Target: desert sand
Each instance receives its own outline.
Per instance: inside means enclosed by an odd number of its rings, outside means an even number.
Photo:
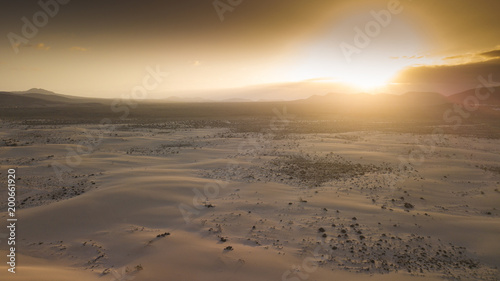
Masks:
[[[227,128],[193,128],[165,123],[150,127],[123,125],[104,133],[98,142],[82,147],[82,141],[98,134],[99,126],[90,124],[68,125],[24,125],[4,122],[0,128],[1,176],[5,178],[7,169],[17,168],[18,188],[17,272],[13,279],[2,264],[0,276],[9,280],[315,280],[498,280],[500,220],[498,206],[500,199],[500,147],[498,139],[445,135],[427,151],[418,155],[424,160],[403,162],[433,135],[375,131],[357,131],[341,133],[282,134],[267,130],[259,132],[240,132]],[[53,166],[68,161],[68,151],[77,150],[80,145],[79,164],[58,176]],[[7,256],[6,241],[1,244],[1,256]],[[2,210],[6,209],[6,194],[1,194]],[[4,211],[1,216],[3,224],[8,216]]]

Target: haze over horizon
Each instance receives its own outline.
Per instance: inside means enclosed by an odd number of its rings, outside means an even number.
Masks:
[[[114,98],[140,84],[146,73],[146,67],[158,68],[169,74],[162,83],[148,94],[152,98],[165,98],[169,96],[215,98],[224,98],[227,93],[240,88],[238,93],[226,97],[248,98],[252,89],[281,89],[269,98],[290,99],[335,91],[381,93],[403,93],[409,91],[429,91],[450,94],[473,88],[479,83],[476,77],[492,75],[493,81],[500,81],[500,28],[500,19],[497,15],[500,5],[499,1],[464,2],[450,1],[381,1],[309,1],[306,5],[301,1],[234,1],[232,6],[225,1],[153,1],[87,2],[47,0],[45,8],[53,12],[46,21],[26,36],[26,19],[32,24],[34,20],[44,21],[43,16],[36,18],[45,11],[38,1],[8,2],[2,4],[3,10],[8,11],[1,20],[2,39],[0,60],[1,90],[18,91],[34,88],[42,88],[59,93],[79,96]],[[297,87],[294,91],[286,91],[286,85]]]

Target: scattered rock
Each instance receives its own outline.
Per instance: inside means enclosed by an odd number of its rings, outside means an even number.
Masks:
[[[413,209],[414,207],[415,206],[410,203],[406,202],[404,205],[405,208],[408,209]]]

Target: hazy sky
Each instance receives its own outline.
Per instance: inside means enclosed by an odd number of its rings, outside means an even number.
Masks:
[[[315,79],[313,83],[345,83],[359,90],[381,90],[390,81],[399,83],[390,85],[389,89],[434,89],[445,91],[457,83],[474,85],[477,75],[493,74],[500,82],[500,54],[494,50],[500,49],[500,0],[471,1],[461,0],[364,0],[358,1],[304,0],[163,0],[130,1],[92,0],[52,0],[30,1],[1,1],[0,32],[2,36],[0,48],[0,90],[24,90],[35,87],[72,95],[114,97],[142,83],[147,67],[159,67],[170,74],[159,86],[151,91],[153,97],[177,95],[195,90],[206,90],[211,93],[216,89],[247,87],[262,84],[287,83]],[[49,16],[38,3],[48,3]],[[25,27],[33,23],[36,30]],[[24,16],[30,23],[22,22]]]

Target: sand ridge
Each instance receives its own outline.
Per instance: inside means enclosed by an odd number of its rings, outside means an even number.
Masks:
[[[85,272],[88,280],[111,280],[116,275],[145,280],[226,280],[279,280],[308,275],[307,280],[390,278],[401,280],[441,279],[496,280],[499,248],[496,238],[500,232],[499,212],[496,208],[500,195],[498,188],[500,176],[496,171],[499,156],[497,140],[450,136],[420,165],[409,164],[402,169],[396,158],[416,147],[421,135],[374,132],[357,132],[341,134],[301,134],[277,135],[265,133],[243,133],[217,128],[189,128],[167,131],[163,127],[128,130],[117,130],[103,137],[102,143],[90,153],[82,155],[83,161],[75,170],[65,174],[62,182],[52,175],[52,161],[64,161],[66,146],[79,145],[73,142],[48,144],[38,137],[12,131],[1,136],[26,144],[17,146],[2,145],[2,170],[17,161],[21,188],[18,198],[23,223],[20,227],[22,254],[35,258],[54,271],[53,280],[62,279],[67,269]],[[202,209],[196,209],[193,203],[196,193],[205,194],[204,187],[215,182],[225,183],[216,196],[201,198]],[[51,135],[66,134],[70,131],[96,130],[91,124],[79,128],[51,128]],[[187,224],[179,209],[181,203],[198,210]],[[27,259],[25,276],[43,271]],[[398,174],[399,178],[391,188],[387,186],[388,174]],[[314,260],[317,267],[307,272],[304,261]],[[44,147],[34,150],[26,156],[26,148]],[[242,143],[253,145],[242,148]]]

